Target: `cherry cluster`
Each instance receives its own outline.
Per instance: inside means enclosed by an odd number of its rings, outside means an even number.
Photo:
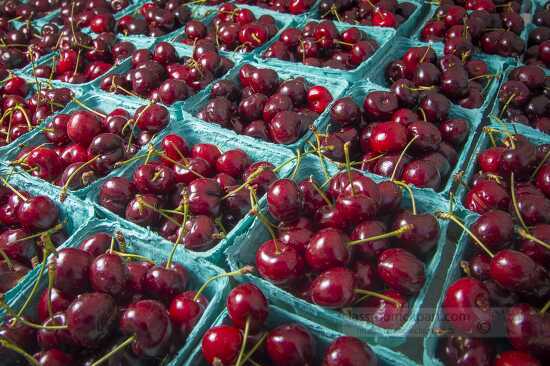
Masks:
[[[0,18],[0,67],[4,74],[6,69],[18,69],[28,65],[31,61],[35,61],[40,57],[50,52],[51,46],[43,40],[51,38],[48,34],[49,31],[48,27],[44,27],[41,32],[36,29],[29,23],[25,23],[17,28],[5,19]]]
[[[479,47],[485,53],[507,57],[518,57],[522,55],[525,49],[525,43],[520,35],[524,28],[524,21],[520,14],[520,2],[514,1],[497,6],[492,0],[480,0],[456,1],[457,6],[453,1],[449,0],[437,9],[432,20],[428,21],[422,29],[420,36],[421,41],[440,41],[445,43],[445,54],[454,54],[458,56],[475,53],[475,47]]]
[[[240,4],[253,5],[272,10],[284,13],[288,13],[296,15],[304,13],[308,11],[314,6],[315,0],[236,0],[236,4]]]
[[[498,94],[501,109],[499,115],[509,121],[529,125],[546,133],[550,133],[550,76],[545,76],[545,71],[541,67],[534,65],[516,67],[512,70],[508,76],[508,80],[501,87]]]
[[[468,230],[474,248],[460,265],[464,273],[463,277],[456,280],[447,288],[443,298],[442,309],[448,322],[446,325],[451,329],[452,335],[441,339],[438,346],[438,355],[445,365],[454,365],[473,359],[480,365],[542,365],[544,360],[550,355],[550,346],[544,341],[548,338],[550,319],[548,313],[550,290],[550,277],[548,273],[550,261],[550,226],[544,222],[529,222],[528,228],[524,222],[506,211],[498,208],[493,208],[481,214]],[[466,230],[466,226],[451,214],[443,214],[445,218],[454,221]],[[497,331],[505,333],[498,339],[489,337]],[[532,190],[538,189],[532,186]]]
[[[23,21],[37,19],[43,17],[53,10],[55,10],[59,5],[59,0],[31,0],[27,1],[17,0],[5,0],[0,6],[0,17],[7,20],[16,20]]]
[[[191,276],[187,268],[172,260],[172,254],[162,266],[145,257],[123,251],[121,242],[118,249],[114,239],[106,232],[98,232],[84,239],[78,248],[59,249],[48,265],[51,272],[47,288],[40,293],[35,311],[25,308],[22,317],[8,317],[0,327],[2,338],[0,352],[10,365],[25,364],[22,360],[32,358],[37,365],[99,365],[105,363],[122,365],[158,365],[164,357],[168,358],[180,348],[201,317],[209,302],[203,293],[209,283],[221,276],[241,274],[239,272],[219,275],[207,280],[198,291],[191,290]],[[2,304],[7,313],[14,316],[14,310]],[[36,293],[30,292],[29,299],[33,298]],[[116,237],[123,239],[119,232]]]
[[[416,5],[408,2],[399,2],[395,0],[361,1],[363,0],[322,0],[319,6],[319,10],[322,17],[354,24],[369,26],[391,27],[397,28],[413,14],[416,9]]]
[[[73,48],[68,47],[59,51],[52,59],[37,66],[33,66],[32,75],[40,78],[53,79],[73,84],[81,84],[94,80],[108,71],[117,63],[128,57],[130,53],[135,50],[135,46],[128,42],[119,42],[113,33],[102,33],[95,39],[90,41],[90,46],[85,46],[79,45]]]
[[[525,53],[524,57],[526,64],[535,64],[544,67],[550,67],[550,3],[547,2],[545,6],[536,10],[533,19],[533,24],[537,26],[529,34],[528,43],[528,47]]]
[[[447,52],[441,57],[437,57],[431,46],[410,47],[399,60],[395,60],[386,65],[386,80],[391,83],[400,82],[406,89],[423,94],[437,92],[442,94],[464,108],[471,109],[481,108],[485,99],[484,92],[496,76],[491,73],[486,62],[482,60],[470,59],[471,53],[463,54]]]
[[[324,155],[334,161],[346,162],[346,152],[350,160],[357,161],[361,169],[383,176],[402,180],[417,187],[438,189],[445,184],[453,166],[457,163],[459,150],[468,137],[470,128],[469,121],[459,118],[453,118],[448,115],[448,111],[439,115],[433,112],[442,112],[444,108],[440,94],[428,94],[418,103],[417,99],[405,100],[402,96],[411,97],[411,90],[403,89],[399,81],[392,86],[392,91],[372,91],[365,96],[362,110],[352,97],[345,97],[336,101],[331,108],[331,125],[334,131],[326,134],[317,134],[319,144]]]
[[[258,18],[249,8],[240,8],[230,3],[226,3],[218,8],[216,17],[207,25],[199,21],[189,21],[180,40],[184,44],[194,45],[198,40],[205,39],[214,42],[221,51],[249,52],[265,44],[277,34],[279,27],[274,17],[270,15],[262,15]]]
[[[550,181],[550,166],[547,162],[549,145],[545,144],[536,145],[521,135],[504,132],[504,137],[501,145],[496,145],[498,133],[489,127],[486,132],[495,144],[479,153],[477,159],[478,171],[473,177],[464,200],[464,206],[471,211],[481,214],[493,209],[499,209],[520,215],[523,221],[528,225],[535,225],[541,223],[550,223],[550,189],[548,185]]]
[[[0,273],[2,277],[0,284],[0,293],[4,293],[15,286],[19,280],[41,261],[59,245],[63,243],[67,238],[60,220],[58,206],[47,196],[37,195],[33,196],[25,191],[19,191],[7,182],[4,178],[0,176],[1,183],[0,188]]]
[[[116,31],[125,35],[145,35],[153,37],[160,37],[186,25],[191,19],[191,9],[185,5],[186,1],[178,0],[172,0],[168,1],[163,1],[147,2],[140,7],[139,11],[139,15],[126,15],[120,18],[116,24]],[[115,23],[113,18],[112,23],[112,29],[115,29]]]
[[[319,115],[325,110],[332,100],[332,95],[323,85],[310,86],[306,80],[300,77],[281,81],[278,74],[274,69],[260,68],[245,63],[238,72],[238,83],[230,79],[221,80],[213,84],[210,94],[210,99],[202,109],[197,113],[197,117],[208,122],[216,123],[226,128],[230,128],[238,133],[256,138],[281,144],[290,144],[296,142],[312,125]]]
[[[131,0],[64,0],[60,2],[60,13],[52,19],[52,22],[61,25],[68,25],[72,23],[75,28],[83,28],[90,27],[92,31],[96,33],[109,32],[113,32],[115,23],[114,14],[127,8],[135,1]]]
[[[101,80],[100,86],[102,90],[112,92],[142,97],[168,105],[184,100],[203,89],[214,80],[222,76],[233,66],[233,62],[224,56],[219,55],[214,44],[207,41],[199,41],[195,46],[192,57],[179,57],[174,46],[167,42],[159,42],[152,51],[141,49],[134,51],[131,55],[131,69],[124,73],[113,73]]]
[[[77,100],[72,99],[82,107],[67,114],[56,114],[43,131],[47,143],[36,146],[24,146],[11,164],[19,166],[35,176],[63,187],[63,193],[67,190],[76,190],[88,185],[96,179],[108,174],[121,163],[134,155],[142,146],[147,144],[155,134],[161,130],[168,124],[170,117],[168,110],[157,103],[139,107],[132,116],[126,109],[118,108],[107,114],[92,109]]]
[[[329,180],[327,192],[323,192],[313,178],[308,178],[296,183],[289,179],[280,179],[271,184],[267,193],[267,203],[270,216],[280,223],[276,227],[260,212],[255,212],[258,219],[264,224],[273,237],[259,246],[256,253],[256,268],[263,278],[288,290],[296,296],[325,308],[341,309],[356,305],[362,313],[360,317],[382,328],[397,329],[407,320],[409,311],[408,300],[419,292],[425,281],[425,259],[429,258],[439,239],[439,224],[433,215],[428,213],[417,213],[414,201],[411,210],[401,209],[401,186],[409,189],[405,183],[389,181],[376,184],[369,178],[354,171],[348,170],[339,173]]]
[[[354,69],[374,54],[378,47],[377,42],[362,31],[353,27],[340,33],[332,21],[325,20],[318,23],[313,21],[307,23],[302,30],[295,28],[288,28],[283,31],[278,40],[263,52],[262,58],[276,58],[287,61],[300,62],[306,65],[318,67],[330,67],[336,69],[349,70]]]
[[[31,86],[27,83],[25,79],[15,76],[11,76],[5,82],[0,91],[0,137],[0,146],[4,146],[14,141],[19,137],[33,129],[43,122],[45,118],[64,108],[70,101],[72,97],[72,93],[69,89],[63,88],[48,88],[37,84],[31,92]]]
[[[165,238],[194,251],[205,251],[215,246],[221,238],[247,214],[256,198],[262,196],[271,182],[276,179],[276,170],[272,164],[262,161],[253,163],[248,155],[240,149],[228,150],[222,153],[217,146],[201,142],[190,147],[180,135],[170,134],[162,140],[162,151],[154,152],[160,159],[139,165],[135,170],[131,179],[120,177],[110,179],[102,184],[98,197],[98,204],[138,225],[152,228]],[[256,193],[251,197],[250,188]]]
[[[298,323],[284,323],[266,331],[266,321],[269,316],[269,309],[266,297],[255,285],[246,283],[237,286],[229,293],[226,303],[227,313],[232,325],[221,325],[210,328],[203,336],[201,347],[204,360],[210,365],[242,365],[252,360],[254,364],[283,366],[314,365],[314,361],[320,353],[316,339],[306,327]],[[353,337],[343,336],[334,340],[327,348],[322,359],[322,366],[373,366],[377,364],[376,357],[368,345]]]

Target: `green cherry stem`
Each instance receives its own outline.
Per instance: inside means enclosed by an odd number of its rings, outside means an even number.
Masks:
[[[494,258],[494,254],[485,246],[483,242],[478,238],[454,215],[450,213],[444,212],[439,212],[435,214],[438,218],[451,221],[460,227],[463,231],[467,233],[470,237],[481,249],[485,251],[490,258]]]
[[[199,289],[196,293],[193,299],[194,301],[198,301],[200,297],[201,294],[203,293],[210,283],[218,279],[225,277],[230,277],[237,276],[253,272],[254,268],[253,266],[247,265],[235,271],[222,273],[209,278],[204,283]]]
[[[518,206],[517,198],[515,192],[515,183],[514,174],[515,173],[511,172],[510,179],[510,184],[511,196],[514,209],[516,215],[523,229],[528,232],[528,228],[524,221]]]
[[[124,341],[118,345],[109,352],[96,361],[95,361],[89,366],[98,366],[104,363],[109,360],[112,356],[119,352],[128,346],[134,341],[137,339],[136,335],[132,335]]]
[[[23,349],[8,340],[8,339],[4,338],[0,338],[0,345],[5,348],[13,351],[25,358],[30,365],[35,366],[40,366],[40,365],[37,360]]]
[[[358,245],[374,241],[395,237],[399,237],[403,234],[413,229],[415,227],[411,224],[407,224],[395,230],[385,233],[378,235],[373,236],[362,239],[347,242],[347,245],[350,246]]]

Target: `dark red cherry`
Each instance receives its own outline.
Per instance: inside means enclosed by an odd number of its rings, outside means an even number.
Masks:
[[[280,179],[271,184],[267,193],[267,202],[270,215],[279,221],[292,221],[296,219],[300,216],[303,205],[303,199],[301,192],[296,183],[289,179]]]
[[[279,326],[268,333],[265,347],[267,356],[271,361],[274,366],[282,366],[286,365],[290,366],[307,365],[313,360],[315,343],[314,339],[307,329],[298,324],[286,324]]]
[[[208,363],[212,365],[216,362],[220,363],[220,365],[229,366],[235,363],[239,354],[243,340],[243,336],[240,329],[232,326],[222,325],[213,327],[206,331],[202,339],[201,347],[203,357]]]
[[[55,279],[54,286],[61,291],[69,296],[73,296],[83,292],[90,288],[89,279],[89,268],[93,258],[89,253],[79,249],[73,248],[63,248],[58,251],[54,259],[55,263]]]
[[[305,263],[301,253],[296,249],[290,246],[284,246],[277,243],[273,240],[269,240],[262,244],[258,249],[256,253],[256,266],[261,276],[278,285],[283,285],[300,277],[303,273]]]
[[[250,329],[253,333],[261,327],[262,327],[268,315],[268,303],[263,293],[254,284],[241,284],[233,289],[229,294],[226,301],[226,305],[229,317],[234,325],[244,330],[246,322],[249,322]]]

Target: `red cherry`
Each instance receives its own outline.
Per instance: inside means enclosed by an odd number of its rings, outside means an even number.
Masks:
[[[321,86],[314,86],[308,90],[307,94],[307,98],[308,108],[316,113],[321,114],[328,106],[333,99],[332,95],[325,87]]]

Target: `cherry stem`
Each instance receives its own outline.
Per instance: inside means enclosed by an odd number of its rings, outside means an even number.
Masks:
[[[77,99],[78,98],[72,97],[72,101],[82,108],[98,116],[103,119],[107,117],[107,115],[103,113],[101,113],[87,106]]]
[[[469,262],[463,260],[461,261],[460,262],[460,266],[462,270],[466,275],[467,277],[471,277],[471,270]]]
[[[494,78],[495,75],[493,74],[482,74],[484,75],[479,75],[469,79],[469,81],[475,81],[473,80],[489,78],[491,79]]]
[[[402,305],[400,302],[393,298],[379,293],[367,290],[361,289],[354,289],[354,292],[361,295],[366,295],[379,298],[386,301],[394,303],[399,309]]]
[[[486,127],[484,127],[483,130],[488,136],[490,140],[493,147],[496,147],[497,145],[496,141],[493,135],[494,130],[490,128]]]
[[[5,338],[0,338],[0,345],[5,348],[13,351],[17,353],[26,359],[29,364],[33,366],[40,366],[39,362],[31,355],[21,348],[7,339]]]
[[[13,263],[9,257],[2,248],[1,250],[0,248],[0,254],[8,267],[9,270],[12,271],[14,270],[14,266]]]
[[[402,160],[405,154],[410,147],[419,136],[420,135],[415,135],[407,144],[404,148],[400,155],[392,172],[392,174],[390,178],[391,181],[394,181],[396,173],[397,173],[398,167]]]
[[[391,182],[407,190],[410,196],[411,204],[411,208],[413,215],[416,215],[417,213],[416,204],[414,194],[412,189],[409,184],[405,183],[401,181],[396,180]]]
[[[15,322],[21,319],[21,317],[26,310],[37,291],[39,286],[39,283],[44,273],[46,266],[46,262],[49,252],[47,248],[43,248],[43,258],[41,262],[41,266],[38,273],[37,277],[33,285],[33,287],[29,295],[26,299],[23,305],[19,310],[15,318]]]
[[[27,197],[26,197],[23,195],[7,181],[4,177],[0,176],[0,181],[9,189],[18,196],[21,200],[25,202],[27,201]]]
[[[245,323],[245,326],[243,334],[243,340],[241,344],[241,348],[236,362],[235,366],[239,366],[242,364],[242,360],[246,347],[248,337],[250,329],[250,316],[248,316]]]
[[[314,133],[316,140],[317,148],[313,145],[308,140],[308,142],[316,151],[320,161],[321,167],[326,179],[329,180],[330,178],[330,174],[329,176],[328,170],[325,163],[324,156],[321,152],[321,145],[320,138],[319,134],[314,131]]]
[[[66,325],[56,325],[48,326],[34,323],[27,320],[23,317],[16,315],[15,309],[13,309],[0,298],[0,307],[9,315],[14,317],[11,320],[13,326],[18,322],[20,322],[27,326],[31,328],[41,330],[39,329],[52,330],[63,330],[69,327]]]
[[[550,156],[550,148],[545,154],[545,155],[534,171],[530,177],[530,180],[533,180],[536,176],[538,173],[538,172],[546,162]]]
[[[185,162],[187,160],[183,153],[180,151],[176,144],[172,141],[168,141],[169,143],[179,156],[181,160]]]
[[[193,299],[194,301],[198,301],[200,297],[201,294],[203,293],[210,283],[220,278],[227,277],[231,277],[238,276],[249,273],[253,272],[254,268],[253,266],[247,265],[235,271],[222,273],[211,277],[204,282],[204,283],[199,289],[196,293]]]
[[[242,360],[243,366],[249,360],[263,343],[267,337],[268,333],[266,331],[260,338],[258,341],[251,349],[243,358]]]
[[[141,255],[129,253],[122,252],[114,250],[111,253],[122,257],[131,259],[140,260],[151,263],[155,263],[154,261],[147,257]]]
[[[175,244],[174,244],[167,261],[165,268],[169,269],[172,263],[177,247],[180,242],[181,238],[187,234],[186,223],[189,217],[189,200],[187,195],[184,191],[182,199],[183,203],[183,217],[182,222],[178,231],[178,235]]]
[[[426,122],[427,122],[427,117],[425,111],[424,112],[423,108],[421,108],[417,109],[419,110],[422,116],[423,121]]]
[[[454,214],[450,213],[442,212],[438,212],[437,214],[436,212],[436,217],[454,222],[457,225],[472,238],[481,249],[483,249],[492,259],[495,255],[485,246],[481,240],[474,235]]]
[[[506,101],[501,110],[498,116],[502,118],[512,100],[516,97],[516,94],[514,93],[512,93]]]
[[[429,46],[428,46],[425,52],[422,57],[419,61],[419,63],[423,63],[428,53],[431,49],[431,45]]]
[[[522,238],[533,241],[534,242],[539,245],[543,246],[545,249],[550,250],[550,244],[547,243],[542,240],[537,238],[528,232],[526,229],[522,228],[517,228],[516,231]]]
[[[544,315],[550,307],[550,301],[549,301],[540,309],[539,313],[540,315]]]
[[[515,173],[511,172],[510,180],[510,184],[511,196],[514,209],[516,215],[522,227],[525,231],[528,231],[528,228],[525,223],[522,217],[518,204],[515,192],[515,183],[514,174]]]
[[[108,253],[113,253],[113,252],[115,249],[115,245],[116,241],[115,236],[113,236],[111,237],[111,241],[108,251]]]
[[[296,152],[296,164],[290,176],[290,179],[294,180],[299,170],[299,168],[302,162],[302,153],[300,149],[299,148]]]
[[[141,195],[136,195],[136,200],[138,203],[140,205],[150,209],[159,214],[166,219],[179,227],[180,223],[165,213],[165,211],[151,205],[144,201]]]
[[[350,160],[349,147],[351,143],[349,141],[344,144],[344,146],[345,164],[348,177],[348,181],[350,182],[351,191],[351,195],[354,196],[355,194],[355,190],[352,179],[351,168]]]
[[[378,235],[373,236],[362,239],[347,242],[347,245],[350,246],[362,244],[383,239],[395,237],[399,237],[403,234],[413,229],[415,225],[407,224],[395,230],[385,233]]]
[[[109,360],[112,356],[119,352],[128,346],[137,339],[136,335],[132,335],[124,341],[118,345],[109,352],[103,356],[98,360],[91,364],[90,366],[98,366]]]
[[[55,261],[51,261],[48,265],[48,275],[47,296],[47,307],[49,316],[52,317],[53,315],[53,311],[51,295],[55,280],[56,268]]]
[[[63,227],[63,223],[60,223],[45,231],[30,235],[26,237],[18,239],[13,243],[18,242],[19,242],[33,239],[41,236],[45,234],[46,234],[50,235],[60,231]]]
[[[316,191],[322,198],[329,207],[333,207],[333,205],[332,203],[326,195],[316,183],[313,179],[312,175],[311,177],[310,175],[310,182]]]
[[[279,248],[277,236],[276,236],[274,231],[273,230],[272,225],[269,221],[258,209],[254,208],[253,210],[252,208],[251,214],[256,216],[260,222],[264,225],[266,229],[269,233],[273,241],[275,246],[275,250],[276,254],[280,254],[280,250]]]
[[[251,182],[259,176],[262,172],[266,170],[266,166],[260,166],[253,172],[250,175],[244,183],[229,192],[221,198],[223,200],[228,198],[242,190],[242,189],[246,187],[250,187]]]

